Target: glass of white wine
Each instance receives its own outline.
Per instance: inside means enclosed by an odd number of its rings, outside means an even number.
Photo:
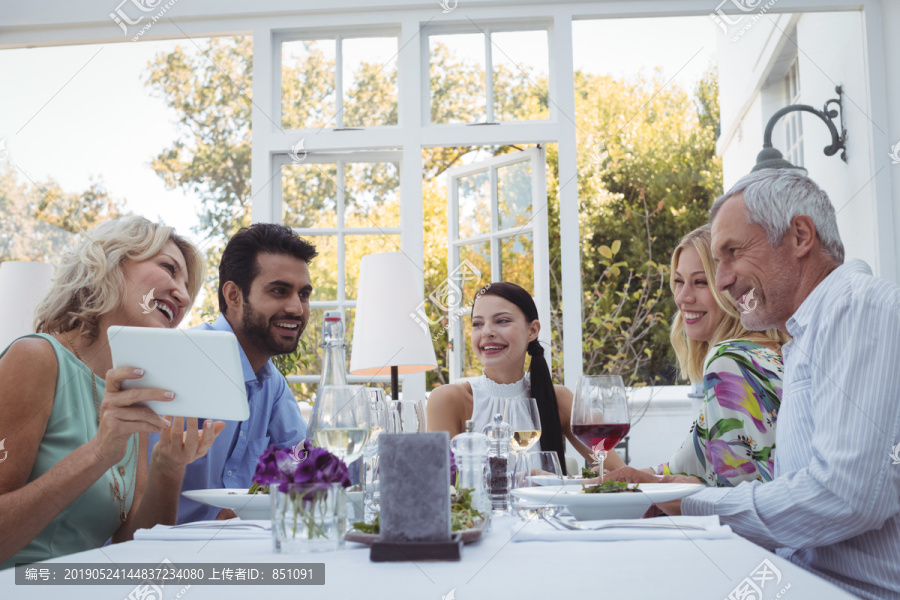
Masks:
[[[362,456],[365,450],[367,441],[370,435],[370,407],[365,386],[323,386],[321,394],[317,400],[320,404],[314,437],[316,445],[327,450],[342,460],[348,465]]]
[[[532,398],[518,397],[511,397],[506,400],[504,407],[503,420],[510,425],[513,435],[510,443],[513,451],[516,455],[516,460],[538,443],[541,435],[541,424],[536,400]]]

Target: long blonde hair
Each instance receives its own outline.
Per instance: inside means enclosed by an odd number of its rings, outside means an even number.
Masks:
[[[670,288],[675,294],[675,273],[681,253],[686,247],[693,247],[699,255],[710,290],[717,304],[725,313],[709,342],[692,340],[687,336],[681,311],[677,309],[671,328],[670,340],[676,354],[681,378],[695,382],[702,381],[704,370],[704,360],[710,348],[722,341],[729,339],[744,339],[770,346],[775,343],[780,354],[781,346],[790,339],[777,329],[770,329],[763,332],[750,331],[741,324],[740,315],[735,301],[729,294],[721,292],[715,287],[716,266],[711,249],[711,225],[706,224],[685,235],[673,252],[671,261]]]
[[[99,318],[120,306],[125,288],[123,266],[126,260],[142,261],[154,257],[170,239],[181,251],[185,259],[189,300],[187,312],[195,299],[202,283],[204,262],[196,247],[187,240],[177,235],[172,227],[154,223],[142,217],[134,216],[104,222],[89,231],[80,245],[62,257],[53,286],[35,310],[34,328],[36,332],[56,333],[70,331],[76,327],[92,341],[99,335]]]

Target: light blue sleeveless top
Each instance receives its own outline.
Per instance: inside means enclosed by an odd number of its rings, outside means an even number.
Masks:
[[[53,347],[58,363],[58,373],[52,411],[27,482],[36,480],[69,454],[92,439],[98,431],[98,416],[94,401],[90,369],[50,334],[33,334],[25,337],[39,337],[48,341]],[[118,530],[122,523],[119,516],[120,504],[112,495],[113,474],[109,469],[92,486],[65,508],[60,514],[17,554],[0,564],[0,569],[12,568],[17,563],[27,563],[44,560],[100,547]],[[114,467],[121,492],[127,489],[138,463],[131,446],[138,434],[129,439],[124,459]],[[98,401],[102,401],[106,381],[96,376]],[[136,480],[126,498],[125,511],[127,515],[134,498]],[[125,468],[124,488],[117,471],[121,465]],[[55,499],[48,497],[45,502],[52,503]],[[140,452],[138,443],[135,452]]]

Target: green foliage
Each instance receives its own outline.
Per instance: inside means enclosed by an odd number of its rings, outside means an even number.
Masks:
[[[80,238],[77,233],[88,230],[103,221],[123,215],[124,200],[110,197],[101,181],[91,181],[89,188],[81,193],[66,192],[53,180],[33,183],[20,181],[12,167],[0,164],[0,262],[8,260],[32,260],[55,263],[63,252],[75,246]]]
[[[286,377],[297,373],[301,370],[304,370],[310,367],[309,348],[309,344],[305,339],[301,338],[296,350],[290,354],[277,355],[272,358],[274,366],[278,369],[281,374]]]
[[[583,285],[585,294],[584,369],[586,373],[617,372],[637,383],[670,383],[674,382],[673,355],[668,339],[668,325],[676,311],[667,286],[669,255],[683,235],[706,222],[711,203],[722,190],[721,161],[714,153],[718,121],[718,88],[715,68],[710,68],[698,86],[692,102],[686,91],[656,75],[651,81],[640,77],[630,81],[576,74],[576,92],[579,130],[579,187]]]

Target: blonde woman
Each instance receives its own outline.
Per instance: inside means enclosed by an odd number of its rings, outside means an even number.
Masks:
[[[710,226],[705,225],[686,235],[673,252],[670,284],[678,310],[674,319],[670,337],[678,360],[681,376],[693,382],[703,382],[705,394],[701,410],[684,442],[671,458],[654,470],[638,471],[626,468],[610,474],[611,479],[639,481],[660,481],[652,472],[667,476],[664,481],[699,481],[711,486],[731,487],[748,480],[771,481],[774,476],[775,428],[782,390],[783,366],[781,347],[789,339],[776,329],[759,332],[749,331],[741,325],[739,310],[753,311],[753,300],[739,308],[731,296],[715,289],[716,264],[712,256]],[[670,477],[676,474],[689,477]]]
[[[137,528],[174,522],[185,465],[205,454],[225,423],[207,421],[199,432],[196,419],[164,419],[136,402],[171,399],[171,393],[161,389],[122,390],[122,382],[143,376],[139,365],[113,368],[106,332],[113,325],[174,328],[189,309],[199,289],[204,269],[198,251],[171,229],[137,216],[103,223],[88,233],[79,247],[62,258],[53,287],[36,311],[35,333],[14,341],[0,356],[0,436],[9,452],[0,472],[0,569],[99,547],[109,539],[115,542],[130,539]],[[147,460],[148,433],[161,431],[161,440]],[[142,308],[144,295],[152,291],[157,307],[148,313]]]

